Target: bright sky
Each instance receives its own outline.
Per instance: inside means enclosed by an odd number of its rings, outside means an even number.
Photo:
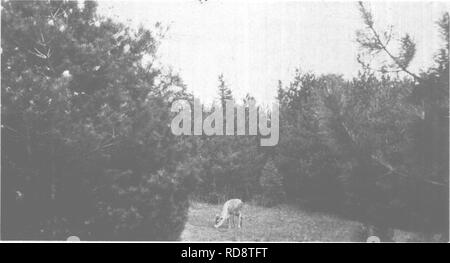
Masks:
[[[294,1],[239,1],[209,0],[202,4],[195,0],[171,1],[138,1],[123,0],[99,2],[99,13],[108,16],[113,16],[121,21],[135,25],[142,24],[151,28],[157,22],[161,22],[165,25],[170,25],[170,29],[159,50],[160,61],[172,67],[175,72],[179,73],[191,92],[204,100],[210,101],[217,97],[217,77],[222,72],[236,98],[241,98],[247,93],[251,93],[260,102],[268,103],[276,94],[277,81],[282,80],[286,85],[291,80],[296,68],[317,73],[337,73],[349,77],[354,76],[360,67],[356,60],[358,46],[355,40],[355,31],[363,28],[356,2]],[[416,72],[430,64],[434,53],[441,44],[435,24],[445,10],[450,10],[447,2],[409,2],[377,1],[369,3],[379,29],[384,29],[388,25],[394,25],[394,31],[402,34],[409,33],[417,43],[417,52],[411,69]]]

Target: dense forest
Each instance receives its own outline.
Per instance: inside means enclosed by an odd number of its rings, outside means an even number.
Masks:
[[[370,12],[362,3],[354,5],[361,13],[361,30],[354,34],[361,48],[357,58],[362,67],[355,78],[347,79],[339,75],[321,75],[298,68],[290,83],[278,83],[276,100],[280,109],[280,138],[277,146],[260,147],[260,136],[174,136],[169,128],[172,119],[171,104],[178,99],[194,100],[180,76],[155,63],[157,51],[167,29],[159,24],[154,28],[133,28],[96,14],[97,2],[86,1],[82,7],[75,1],[1,1],[1,120],[2,238],[25,240],[64,240],[72,234],[84,240],[177,240],[186,222],[190,198],[218,204],[232,197],[269,207],[282,203],[289,203],[313,210],[329,212],[371,224],[384,231],[392,227],[432,233],[443,233],[448,241],[449,113],[448,95],[449,79],[449,16],[446,12],[431,30],[438,30],[443,40],[442,48],[435,51],[434,66],[413,73],[408,67],[415,54],[415,43],[409,35],[394,40],[392,32],[378,29]],[[217,105],[223,105],[225,100],[233,99],[244,107],[255,100],[250,93],[242,101],[235,98],[225,76],[220,74],[217,83]],[[380,66],[370,64],[371,58],[385,55],[389,61]],[[213,109],[205,107],[203,117]],[[390,49],[393,42],[400,48]]]

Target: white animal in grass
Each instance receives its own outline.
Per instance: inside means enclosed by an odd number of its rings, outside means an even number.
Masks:
[[[238,228],[241,228],[242,224],[242,212],[243,202],[239,199],[229,199],[223,206],[223,207],[222,211],[220,215],[216,215],[214,228],[218,228],[224,224],[226,221],[229,229],[231,227],[230,220],[231,220],[233,225],[235,226],[235,219],[237,216],[238,222]]]

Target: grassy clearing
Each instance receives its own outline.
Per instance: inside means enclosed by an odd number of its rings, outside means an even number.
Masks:
[[[213,226],[214,215],[220,212],[222,206],[193,202],[189,212],[189,219],[181,236],[181,240],[188,241],[298,241],[302,242],[307,241],[334,241],[338,242],[355,241],[353,237],[355,232],[361,225],[360,223],[341,219],[320,213],[307,212],[285,205],[269,208],[262,207],[245,204],[243,212],[244,218],[242,230],[228,229],[224,227],[216,230]]]
[[[181,237],[181,241],[282,241],[305,242],[361,242],[358,232],[362,227],[362,223],[343,219],[332,215],[321,213],[301,210],[291,206],[285,205],[269,208],[245,204],[243,211],[244,218],[243,227],[241,230],[224,227],[217,229],[213,228],[214,215],[220,213],[222,206],[196,202],[192,202],[189,213],[189,218]],[[394,242],[405,242],[412,241],[416,242],[433,241],[421,235],[414,233],[397,230],[394,230]]]

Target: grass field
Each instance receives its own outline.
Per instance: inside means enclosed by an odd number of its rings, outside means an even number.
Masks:
[[[357,222],[344,220],[331,216],[318,213],[305,212],[286,205],[268,208],[245,204],[243,211],[244,218],[242,230],[230,229],[223,227],[216,229],[213,226],[214,217],[216,213],[220,213],[221,206],[216,206],[209,204],[193,202],[189,212],[189,219],[182,234],[181,239],[187,241],[353,241],[352,237],[355,231],[361,224]]]
[[[220,213],[221,206],[214,205],[196,202],[192,202],[189,213],[189,218],[181,237],[181,241],[283,241],[306,242],[359,242],[362,240],[358,236],[358,232],[362,227],[362,223],[343,219],[328,214],[306,211],[287,205],[283,205],[271,208],[257,206],[246,204],[243,209],[244,220],[242,229],[228,229],[224,227],[217,229],[213,227],[214,215]],[[410,241],[421,241],[417,234],[396,230],[394,239],[401,242]]]

